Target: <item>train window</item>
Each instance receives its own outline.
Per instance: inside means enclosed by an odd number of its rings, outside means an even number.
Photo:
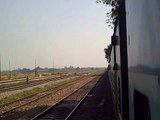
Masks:
[[[135,89],[134,96],[134,112],[135,120],[151,120],[150,110],[148,98],[147,97],[136,90]]]

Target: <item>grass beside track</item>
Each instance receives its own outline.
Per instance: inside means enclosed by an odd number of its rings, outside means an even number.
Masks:
[[[69,79],[71,80],[66,79],[68,80],[60,80],[48,85],[45,85],[41,87],[36,87],[29,90],[23,90],[23,91],[9,96],[4,98],[0,99],[0,106],[13,102],[21,99],[27,97],[38,94],[39,93],[52,89],[62,85],[73,81],[75,79]]]

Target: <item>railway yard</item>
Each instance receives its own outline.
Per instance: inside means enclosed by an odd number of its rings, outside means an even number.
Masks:
[[[107,73],[101,72],[74,74],[64,74],[56,76],[53,76],[36,79],[29,80],[28,84],[25,80],[24,80],[5,83],[0,85],[0,120],[31,120],[29,119],[36,120],[68,120],[72,119],[76,120],[80,119],[81,120],[115,120],[114,108],[109,81],[108,82]]]

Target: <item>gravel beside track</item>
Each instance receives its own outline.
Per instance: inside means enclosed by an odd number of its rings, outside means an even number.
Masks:
[[[76,106],[83,98],[93,87],[97,82],[98,80],[97,76],[96,78],[90,81],[83,86],[79,89],[77,89],[74,93],[70,95],[66,98],[61,101],[55,105],[52,106],[45,111],[40,114],[31,120],[54,120],[52,119],[57,120],[64,120]]]
[[[78,88],[81,87],[81,86],[89,81],[90,81],[94,78],[96,77],[94,76],[90,77],[86,77],[86,79],[80,80],[76,82],[76,83],[69,86],[67,86],[63,87],[63,89],[51,92],[53,93],[47,96],[32,102],[28,104],[24,105],[23,106],[13,110],[13,111],[8,113],[1,116],[0,119],[4,120],[2,119],[11,120],[16,119],[20,120],[33,118],[33,116],[34,116],[38,113],[39,113],[45,109],[49,106],[50,106],[59,101],[63,98],[70,94],[70,93],[74,91]]]

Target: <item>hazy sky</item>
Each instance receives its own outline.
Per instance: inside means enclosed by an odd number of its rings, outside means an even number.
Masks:
[[[111,29],[107,27],[105,20],[106,20],[106,14],[109,9],[105,7],[105,5],[95,3],[96,0],[0,0],[0,54],[2,58],[2,69],[8,69],[8,64],[10,59],[12,68],[15,67],[15,68],[22,67],[33,68],[36,59],[38,65],[42,67],[52,67],[54,62],[55,67],[73,66],[86,67],[90,66],[97,67],[106,66],[107,64],[105,59],[103,50],[110,42],[110,37],[112,33]]]

